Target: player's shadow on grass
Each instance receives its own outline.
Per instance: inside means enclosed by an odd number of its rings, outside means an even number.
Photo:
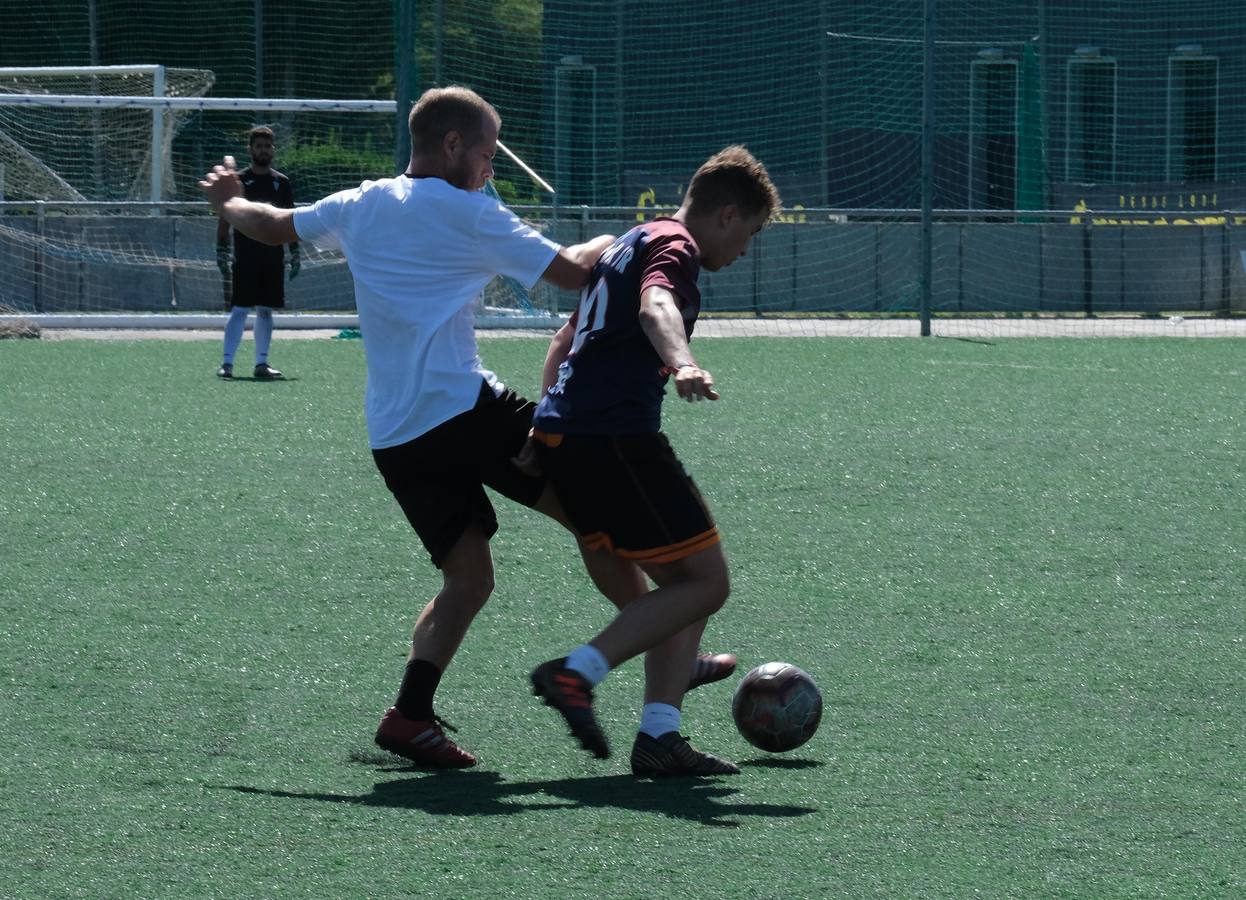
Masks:
[[[252,375],[236,374],[227,379],[219,379],[231,383],[249,383],[272,384],[278,384],[290,382],[296,382],[300,380],[297,376],[284,376],[281,378],[258,378]]]
[[[738,764],[743,768],[754,767],[763,768],[797,770],[820,767],[825,764],[821,761],[804,758],[782,758],[766,757],[747,760]]]
[[[457,772],[438,773],[379,782],[365,795],[334,794],[272,790],[243,786],[227,786],[234,791],[271,797],[420,810],[433,815],[510,815],[537,810],[595,808],[617,808],[656,814],[718,827],[738,827],[740,816],[778,818],[808,815],[817,810],[810,807],[760,803],[722,803],[740,790],[724,780],[691,778],[638,779],[623,775],[552,780],[508,782],[495,772]]]

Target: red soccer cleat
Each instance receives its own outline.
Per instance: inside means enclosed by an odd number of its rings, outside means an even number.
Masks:
[[[375,743],[383,749],[409,760],[417,765],[434,768],[464,768],[476,765],[476,757],[463,749],[445,735],[443,727],[453,729],[436,717],[429,720],[414,720],[407,717],[395,707],[390,707],[383,716],[375,736]]]
[[[726,653],[714,654],[698,653],[694,662],[689,684],[687,690],[691,690],[700,686],[721,680],[728,677],[736,670],[737,658],[734,654]]]

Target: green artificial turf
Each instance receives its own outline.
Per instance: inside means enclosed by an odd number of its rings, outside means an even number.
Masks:
[[[583,754],[525,687],[529,668],[592,635],[609,618],[560,528],[498,499],[497,589],[444,680],[438,708],[482,761],[476,770],[429,775],[376,750],[370,735],[397,687],[413,618],[439,581],[370,461],[362,420],[363,356],[359,341],[286,341],[278,334],[273,361],[291,377],[283,383],[216,380],[217,342],[0,341],[0,895],[19,897],[705,897],[1228,896],[1246,892],[1246,610],[1244,416],[1246,354],[1238,341],[1165,340],[718,339],[694,345],[724,394],[720,403],[666,404],[666,430],[716,512],[732,566],[734,594],[706,632],[705,648],[738,652],[743,668],[780,658],[810,671],[825,693],[823,726],[805,747],[777,757],[754,750],[733,731],[730,680],[689,695],[684,728],[699,745],[743,762],[742,777],[638,782],[626,772],[642,687],[638,661],[619,668],[597,693],[616,756],[602,763]],[[531,394],[545,349],[542,340],[485,340],[483,358],[510,384]]]

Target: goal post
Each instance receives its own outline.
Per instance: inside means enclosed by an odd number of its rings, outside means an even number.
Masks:
[[[49,96],[86,96],[105,99],[78,107],[97,111],[109,108],[107,100],[128,96],[154,100],[203,95],[212,87],[216,77],[210,70],[170,68],[162,65],[0,67],[0,105],[7,108],[24,106],[53,111],[57,105],[39,101]],[[9,111],[8,115],[0,115],[0,140],[11,154],[22,156],[28,165],[43,166],[55,173],[57,167],[42,159],[42,155],[57,150],[51,144],[58,128],[47,134],[38,115],[26,123]],[[167,121],[173,108],[153,105],[149,113],[145,198],[154,202],[164,199],[164,187],[172,133]],[[113,130],[105,126],[98,112],[89,113],[92,139],[93,171],[97,176],[106,158],[100,147]],[[9,178],[7,187],[21,189],[20,179]],[[59,175],[52,180],[66,188],[70,181]],[[135,128],[131,125],[120,130],[128,140]],[[72,190],[68,196],[83,196],[79,190]]]
[[[214,253],[215,222],[196,185],[204,172],[228,153],[244,165],[247,129],[267,117],[278,135],[274,167],[291,177],[299,204],[367,180],[392,176],[392,138],[397,109],[395,100],[257,98],[160,95],[160,67],[110,67],[110,78],[146,78],[144,92],[96,94],[11,89],[17,78],[45,84],[100,74],[93,68],[0,70],[0,154],[12,143],[10,158],[24,160],[27,177],[7,180],[10,199],[0,201],[0,302],[33,315],[47,327],[98,327],[107,320],[114,327],[203,327],[202,318],[222,308],[222,287]],[[128,115],[130,141],[135,142],[134,115],[148,117],[148,160],[121,157],[130,169],[120,181],[133,184],[140,170],[150,165],[149,196],[92,197],[91,169],[83,165],[83,146],[118,129],[94,124],[88,115]],[[354,303],[349,272],[341,255],[306,246],[300,279],[287,290],[287,309],[294,314],[353,315]],[[516,283],[499,278],[485,290],[477,314],[481,327],[549,327],[569,301],[544,284],[530,292]],[[498,144],[515,181],[531,182],[534,191],[553,192],[553,186],[502,142]],[[533,224],[567,244],[571,225],[542,214]],[[47,114],[80,113],[55,132],[56,140],[42,140]],[[116,141],[95,151],[108,165],[125,144]],[[513,199],[489,187],[503,203]],[[73,146],[75,153],[62,154],[63,145]]]
[[[0,107],[76,108],[81,109],[152,109],[152,156],[168,154],[161,152],[163,132],[161,110],[208,112],[214,110],[292,112],[346,112],[396,114],[397,102],[390,100],[278,99],[195,97],[170,98],[157,93],[150,96],[112,96],[65,94],[0,94]],[[546,192],[553,195],[556,189],[500,140],[496,145],[520,170]],[[151,202],[158,202],[162,199],[153,174]],[[0,68],[0,78],[7,71]]]
[[[21,81],[62,80],[84,77],[98,81],[101,76],[124,78],[128,76],[144,76],[150,79],[151,98],[165,97],[167,74],[166,66],[159,64],[146,65],[90,66],[81,67],[61,66],[33,67],[0,67],[0,85]],[[150,150],[152,163],[151,168],[149,199],[154,202],[161,201],[165,155],[164,146],[164,114],[160,108],[153,107],[151,114],[151,131]],[[8,96],[35,97],[39,94],[12,94]],[[210,79],[204,89],[211,85]],[[4,195],[0,189],[0,200]]]

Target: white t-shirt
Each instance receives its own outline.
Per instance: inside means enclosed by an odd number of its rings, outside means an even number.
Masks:
[[[495,375],[482,367],[473,326],[476,298],[495,275],[510,276],[529,288],[534,286],[560,248],[486,194],[458,189],[440,178],[400,178],[365,182],[355,189],[339,192],[294,212],[294,225],[300,239],[325,248],[341,248],[351,270],[367,365],[365,407],[370,445],[377,449],[404,444],[476,405],[483,377],[498,393],[502,388]]]

